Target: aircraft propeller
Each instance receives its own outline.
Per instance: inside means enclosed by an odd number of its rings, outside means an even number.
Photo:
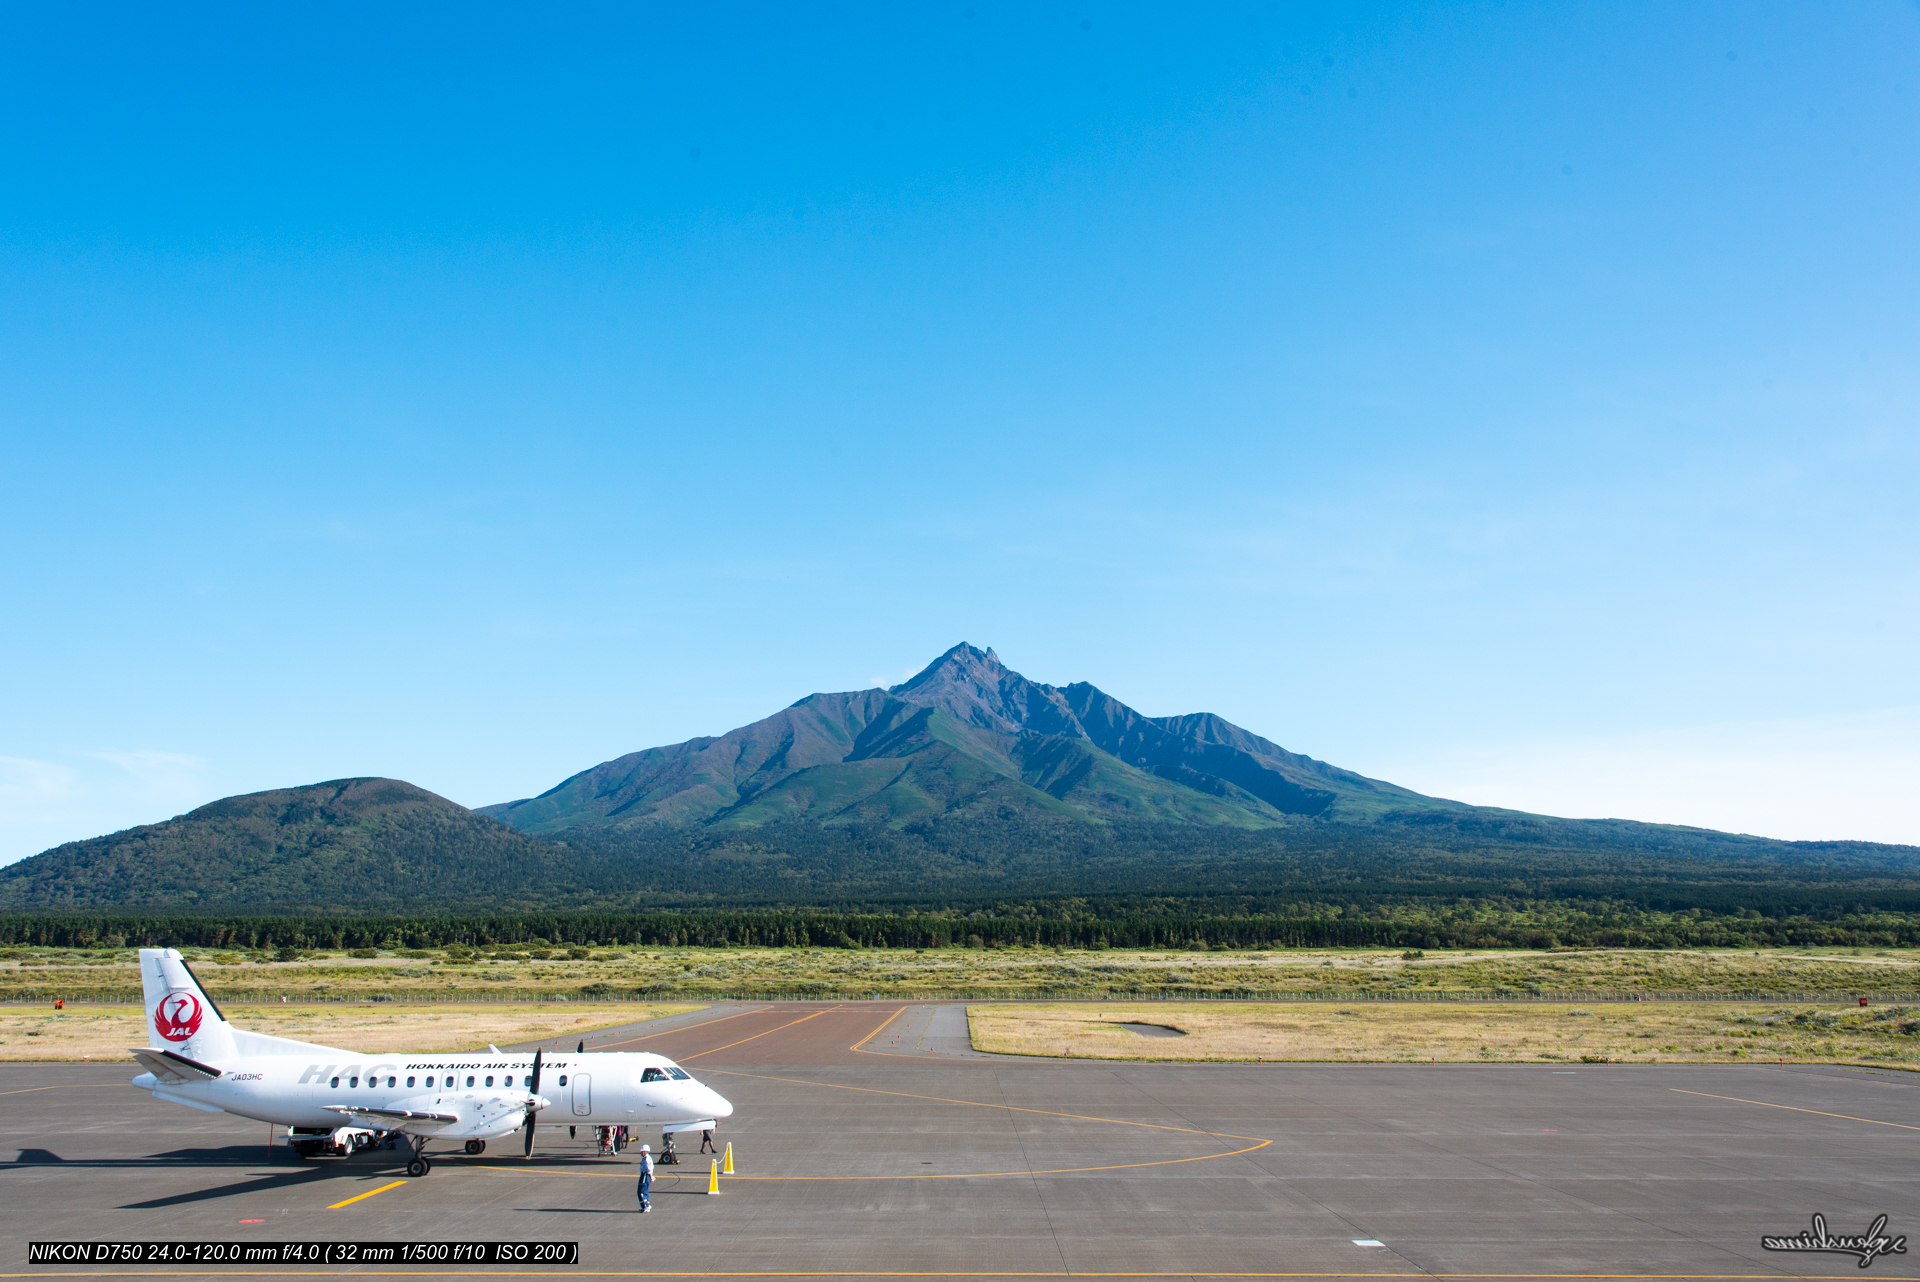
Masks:
[[[542,1056],[542,1048],[536,1048],[529,1085],[529,1100],[526,1106],[524,1146],[523,1157],[530,1159],[534,1143],[534,1135],[537,1116],[537,1107],[533,1100],[538,1098],[540,1083]]]

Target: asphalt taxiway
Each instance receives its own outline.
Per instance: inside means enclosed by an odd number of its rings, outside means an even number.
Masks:
[[[386,1152],[304,1164],[268,1144],[265,1124],[162,1104],[127,1085],[132,1066],[0,1065],[0,1275],[102,1274],[98,1266],[28,1265],[29,1240],[579,1240],[579,1265],[340,1269],[357,1273],[735,1276],[1011,1276],[1912,1277],[1920,1272],[1920,1244],[1860,1269],[1848,1255],[1763,1251],[1761,1236],[1797,1234],[1819,1212],[1834,1233],[1860,1234],[1884,1212],[1889,1236],[1920,1231],[1920,1079],[1902,1074],[1770,1066],[1151,1064],[1009,1059],[970,1051],[961,1007],[887,1003],[735,1004],[595,1035],[589,1050],[659,1050],[734,1100],[721,1138],[733,1141],[738,1173],[708,1197],[705,1159],[659,1170],[654,1215],[635,1215],[633,1160],[598,1157],[590,1138],[545,1124],[532,1163],[511,1136],[477,1159],[447,1154],[426,1178],[407,1181]],[[202,1273],[136,1267],[173,1276],[262,1276],[257,1266]]]

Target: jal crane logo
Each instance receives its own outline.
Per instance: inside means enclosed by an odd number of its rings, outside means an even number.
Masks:
[[[174,1042],[183,1042],[192,1038],[201,1026],[204,1014],[200,1001],[192,993],[173,993],[162,999],[156,1010],[154,1020],[155,1030],[161,1038]]]

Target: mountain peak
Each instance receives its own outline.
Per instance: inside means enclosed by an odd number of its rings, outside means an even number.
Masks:
[[[961,681],[971,681],[993,684],[1010,674],[991,647],[983,651],[963,641],[945,652],[908,681],[888,689],[888,693],[897,697],[912,698],[914,692],[926,687]]]
[[[888,690],[888,694],[905,702],[945,709],[965,724],[999,734],[1017,735],[1028,731],[1086,737],[1060,691],[1051,686],[1032,681],[1006,667],[990,647],[983,651],[963,641],[943,654],[909,681]]]

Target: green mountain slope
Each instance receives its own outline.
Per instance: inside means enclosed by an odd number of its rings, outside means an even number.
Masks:
[[[581,884],[576,859],[565,847],[536,841],[411,784],[389,779],[358,778],[226,798],[169,821],[63,845],[0,870],[0,910],[83,908],[135,904],[186,910],[228,908],[325,912],[340,907],[385,911],[458,900],[525,907],[544,906],[558,896],[592,901],[592,891]]]
[[[1211,714],[1148,719],[1088,683],[1057,687],[1031,681],[1005,667],[994,654],[962,643],[910,680],[890,689],[811,695],[773,716],[723,735],[633,753],[579,773],[536,798],[481,808],[508,825],[532,834],[648,822],[736,829],[797,818],[831,823],[912,823],[932,817],[1031,812],[1099,821],[1156,821],[1260,829],[1301,816],[1359,822],[1393,811],[1466,812],[1467,806],[1425,796],[1293,753]]]

